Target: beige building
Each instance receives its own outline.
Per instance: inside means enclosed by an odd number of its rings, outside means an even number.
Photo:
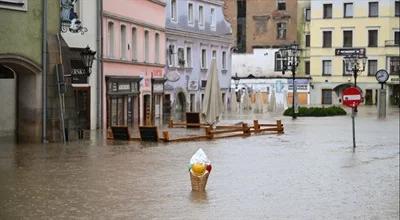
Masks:
[[[252,53],[254,48],[277,48],[283,45],[297,41],[296,29],[297,21],[297,0],[225,0],[225,14],[227,20],[231,22],[236,45],[239,53]]]
[[[400,58],[399,50],[400,34],[399,24],[400,8],[400,0],[382,0],[378,1],[358,0],[313,0],[309,3],[311,14],[309,27],[310,41],[310,73],[312,77],[311,104],[339,104],[342,90],[345,87],[354,81],[352,73],[345,70],[342,56],[335,56],[335,48],[366,48],[366,53],[367,59],[365,71],[360,73],[357,79],[357,85],[362,89],[364,97],[365,104],[376,104],[377,100],[377,91],[380,87],[375,78],[375,73],[380,69],[385,69],[391,74],[387,84],[388,92],[388,101],[392,104],[399,104],[399,80]],[[308,23],[304,27],[304,35],[308,34]]]

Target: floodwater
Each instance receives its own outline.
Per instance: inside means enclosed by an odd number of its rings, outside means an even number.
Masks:
[[[281,117],[286,131],[283,135],[264,135],[182,143],[160,143],[118,142],[105,141],[101,136],[89,140],[62,145],[58,144],[38,145],[15,145],[3,139],[0,145],[0,219],[399,219],[399,109],[390,109],[386,120],[377,120],[375,108],[360,108],[356,121],[357,152],[352,153],[351,119],[349,115],[323,118],[299,118],[293,122],[291,118],[270,114],[251,116],[234,114],[225,116],[224,123],[234,123],[240,121],[250,121],[256,117],[262,122],[272,122]],[[214,165],[204,194],[191,192],[190,180],[187,168],[189,159],[198,148],[203,148]]]

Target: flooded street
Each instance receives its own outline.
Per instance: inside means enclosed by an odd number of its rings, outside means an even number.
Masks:
[[[356,119],[356,152],[352,153],[351,115],[325,118],[299,118],[294,121],[289,117],[270,115],[257,116],[261,122],[273,122],[281,117],[285,128],[285,135],[261,135],[185,143],[167,143],[112,142],[104,140],[100,135],[92,140],[64,145],[55,144],[41,145],[15,145],[3,140],[0,146],[0,219],[188,219],[399,219],[399,109],[390,109],[386,120],[377,120],[375,108],[361,108]],[[205,193],[192,193],[187,169],[190,157],[199,148],[203,148],[213,164]],[[224,120],[225,124],[252,120],[254,116],[238,115],[227,115]]]

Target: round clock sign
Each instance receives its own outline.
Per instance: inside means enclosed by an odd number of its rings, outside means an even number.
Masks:
[[[375,76],[378,82],[380,83],[384,83],[388,80],[389,76],[388,72],[386,70],[382,69],[377,71]]]

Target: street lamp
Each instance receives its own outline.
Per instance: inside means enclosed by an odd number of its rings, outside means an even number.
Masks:
[[[296,77],[296,69],[299,64],[299,58],[300,52],[299,45],[295,42],[291,44],[284,47],[279,50],[279,53],[283,61],[282,64],[282,73],[284,76],[285,72],[285,71],[290,70],[292,73],[293,94],[292,99],[292,107],[293,111],[292,114],[292,118],[295,119],[297,118],[296,114],[297,108],[295,108],[295,104],[296,104],[295,100],[297,88],[296,87],[295,81]]]
[[[83,63],[87,74],[89,74],[91,73],[92,63],[93,65],[94,56],[96,53],[97,52],[93,51],[87,46],[82,52],[81,50],[80,56],[81,54],[81,59]]]
[[[235,86],[236,98],[237,100],[235,101],[239,102],[240,98],[239,96],[238,87],[240,80],[240,79],[237,74],[237,72],[236,72],[234,77],[231,78],[234,80]]]
[[[347,71],[349,71],[353,72],[354,82],[354,86],[357,87],[357,81],[358,73],[361,72],[365,71],[367,57],[354,55],[355,56],[345,56],[344,59],[346,66]]]

